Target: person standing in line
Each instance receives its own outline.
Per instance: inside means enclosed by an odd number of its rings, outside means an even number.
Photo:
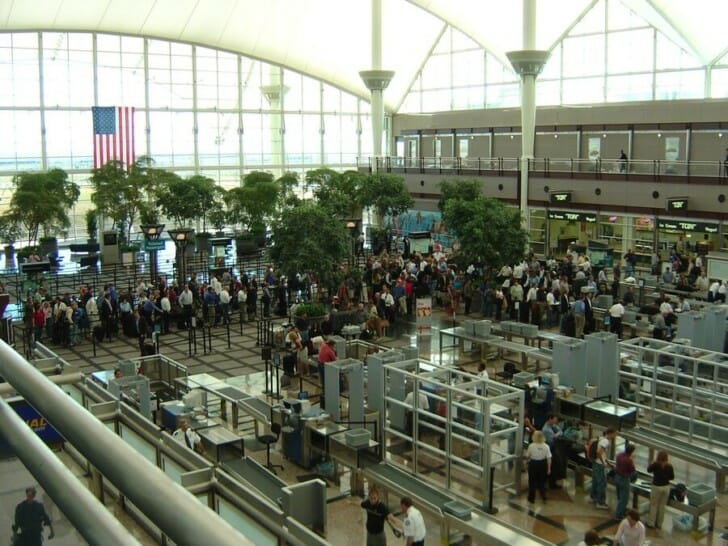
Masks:
[[[613,540],[613,546],[643,546],[645,539],[646,531],[644,526],[640,520],[639,512],[633,509],[627,510],[627,516],[620,524]]]
[[[603,434],[597,441],[596,455],[592,467],[591,502],[595,503],[596,507],[600,509],[608,509],[606,502],[606,469],[609,465],[607,458],[611,443],[616,436],[616,430],[611,427],[605,430]]]
[[[575,337],[579,339],[583,338],[584,328],[586,321],[586,307],[583,298],[583,294],[578,294],[576,299],[572,307],[572,312],[574,317],[575,333]]]
[[[617,504],[615,512],[615,519],[620,520],[624,518],[626,512],[630,489],[631,479],[636,470],[633,458],[633,454],[636,447],[632,444],[628,444],[623,452],[617,455],[615,465],[615,475],[614,479],[616,487],[617,499]]]
[[[426,534],[426,528],[423,517],[420,511],[414,507],[411,497],[403,497],[401,500],[401,511],[405,516],[403,527],[405,540],[405,546],[424,546]]]
[[[365,510],[367,515],[366,522],[367,537],[366,546],[386,546],[386,536],[384,530],[385,519],[389,521],[393,528],[402,525],[390,512],[386,505],[379,499],[378,489],[374,486],[369,489],[368,498],[361,503],[361,507]]]
[[[542,430],[545,442],[549,447],[551,451],[552,461],[552,470],[556,461],[556,468],[560,468],[557,464],[563,464],[565,470],[565,461],[559,459],[559,457],[555,457],[555,443],[556,439],[562,436],[563,432],[561,428],[558,424],[558,417],[554,414],[549,414]],[[557,482],[555,476],[556,472],[549,472],[549,489],[560,489],[561,487]]]
[[[317,360],[317,366],[321,388],[320,403],[320,408],[325,410],[325,365],[330,362],[336,361],[337,357],[334,350],[335,342],[331,337],[326,342],[322,344],[319,350]]]
[[[625,310],[621,300],[617,300],[609,309],[610,325],[610,332],[617,335],[618,339],[622,339],[622,322],[625,312]]]
[[[42,503],[35,500],[37,493],[35,487],[29,487],[25,489],[26,498],[15,507],[14,522],[12,526],[13,536],[13,540],[12,544],[16,546],[42,546],[43,537],[42,534],[42,528],[45,524],[49,529],[48,540],[54,538],[54,531],[49,517]]]
[[[655,460],[647,468],[647,472],[653,474],[650,496],[650,506],[648,520],[646,526],[650,528],[661,528],[664,519],[665,509],[669,499],[670,483],[675,477],[673,467],[668,461],[668,454],[664,451],[659,451]]]
[[[532,442],[528,446],[526,454],[528,461],[528,502],[534,503],[536,490],[539,491],[544,502],[546,501],[546,495],[545,488],[546,480],[551,472],[551,451],[545,441],[543,432],[536,430],[532,436]]]

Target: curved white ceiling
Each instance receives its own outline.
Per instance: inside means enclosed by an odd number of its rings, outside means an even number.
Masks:
[[[146,36],[193,43],[223,49],[284,66],[318,78],[366,98],[370,95],[358,76],[359,71],[371,68],[370,2],[365,0],[33,0],[0,0],[0,30],[96,31]],[[395,76],[385,94],[385,104],[390,111],[401,102],[446,24],[456,27],[506,63],[505,51],[522,48],[522,2],[516,0],[383,0],[383,45],[382,68],[395,71]],[[726,52],[725,23],[728,18],[728,0],[621,0],[629,7],[708,63]],[[537,0],[537,48],[549,49],[596,0]]]

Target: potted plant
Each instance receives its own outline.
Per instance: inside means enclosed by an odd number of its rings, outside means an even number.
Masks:
[[[121,246],[120,251],[123,265],[133,265],[136,261],[136,255],[140,250],[139,245],[127,244]]]
[[[310,326],[318,326],[323,320],[326,314],[326,310],[324,306],[318,303],[304,303],[296,306],[295,316],[299,317],[305,314]]]
[[[56,255],[58,252],[58,239],[54,236],[44,236],[39,238],[39,254],[43,257],[47,256],[51,254]]]

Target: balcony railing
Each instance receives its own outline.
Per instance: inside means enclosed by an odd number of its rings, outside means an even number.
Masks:
[[[646,177],[655,180],[668,179],[675,177],[683,181],[693,178],[715,178],[724,184],[728,176],[728,163],[721,161],[700,161],[635,159],[631,160],[609,159],[539,158],[529,159],[529,172],[546,176],[573,177],[585,178],[590,177],[599,178],[603,176],[641,179]],[[501,175],[519,170],[519,159],[498,157],[485,158],[435,157],[388,157],[375,157],[357,158],[357,169],[362,170],[375,171],[429,174],[492,174]]]

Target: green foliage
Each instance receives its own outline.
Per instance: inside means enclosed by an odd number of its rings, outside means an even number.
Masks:
[[[309,303],[305,304],[299,304],[296,308],[295,316],[301,316],[305,313],[307,317],[321,317],[326,314],[326,310],[323,305],[316,303]]]
[[[356,171],[347,171],[342,173],[326,168],[310,170],[306,174],[306,185],[313,187],[313,193],[318,203],[328,210],[331,214],[340,218],[351,218],[360,216],[363,186],[366,184],[367,176]]]
[[[322,287],[331,287],[341,263],[349,254],[350,238],[342,222],[331,215],[327,209],[314,202],[306,202],[298,207],[284,210],[279,219],[273,223],[271,257],[278,270],[290,277],[303,272],[312,272]]]
[[[362,207],[373,207],[381,223],[384,216],[394,216],[404,212],[413,206],[414,202],[409,193],[403,177],[397,175],[384,173],[382,174],[377,173],[368,176],[362,187],[361,200]]]
[[[13,176],[13,182],[15,189],[9,207],[8,214],[15,222],[26,230],[29,244],[37,240],[40,230],[45,235],[52,235],[70,227],[70,222],[67,212],[77,202],[80,192],[78,185],[68,180],[68,174],[61,169],[52,169],[44,172],[22,173]]]
[[[204,231],[206,228],[206,222],[211,212],[224,207],[223,202],[224,190],[218,186],[213,179],[200,175],[193,175],[185,179],[171,173],[167,173],[173,176],[165,177],[159,187],[157,203],[165,215],[172,218],[178,227],[189,226],[195,219],[202,219]]]
[[[251,229],[265,229],[266,224],[273,219],[278,209],[279,199],[281,192],[281,185],[273,179],[273,174],[264,172],[254,171],[244,176],[242,186],[228,191],[225,196],[225,201],[228,207],[230,221],[236,224],[241,224]]]
[[[475,199],[453,198],[447,199],[444,206],[443,219],[459,240],[461,246],[460,255],[454,259],[466,265],[470,263],[483,263],[496,269],[507,263],[511,264],[523,258],[527,243],[527,233],[521,226],[520,212],[507,206],[499,200],[479,196]]]
[[[438,202],[438,209],[441,213],[444,212],[445,202],[450,199],[456,199],[473,200],[482,195],[482,184],[479,180],[473,179],[457,179],[452,181],[444,180],[440,183],[440,190],[442,196]]]
[[[98,214],[96,209],[90,209],[86,211],[85,216],[86,225],[87,233],[90,239],[95,239],[97,235],[98,223]]]
[[[16,219],[8,214],[0,216],[0,242],[1,242],[7,245],[13,245],[21,235],[21,229]]]

